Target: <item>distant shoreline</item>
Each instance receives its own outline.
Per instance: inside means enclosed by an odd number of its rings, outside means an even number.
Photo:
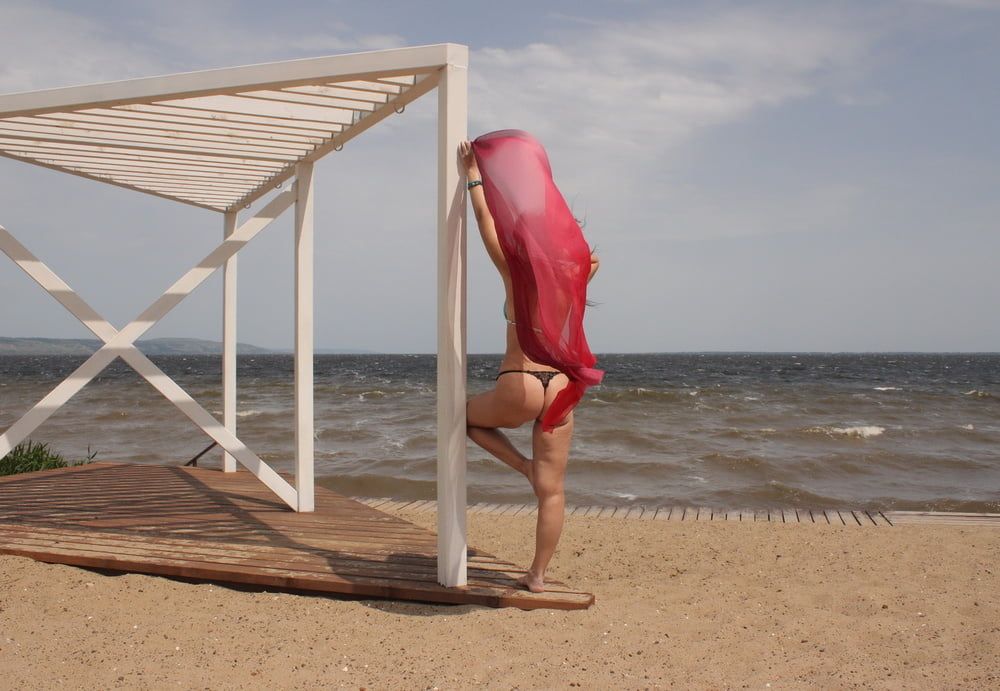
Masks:
[[[0,337],[0,356],[43,356],[66,355],[88,356],[96,351],[103,343],[97,339],[71,339],[28,337],[24,338]],[[139,340],[137,344],[141,352],[148,356],[179,355],[222,355],[222,342],[192,338],[155,338]],[[292,354],[292,350],[271,349],[245,343],[238,343],[236,351],[238,355],[277,355]],[[373,351],[357,349],[317,348],[313,351],[317,354],[377,354]]]
[[[868,351],[728,350],[700,350],[696,351],[604,351],[596,353],[599,358],[608,356],[675,355],[745,355],[766,356],[859,355],[999,355],[1000,351],[931,351],[909,350]],[[94,339],[75,339],[28,337],[0,337],[0,356],[89,356],[100,347],[101,341]],[[220,355],[222,351],[222,342],[203,339],[187,338],[155,338],[138,340],[139,349],[148,356],[183,355]],[[433,352],[392,352],[351,348],[330,348],[316,347],[313,352],[318,355],[437,355]],[[237,343],[237,355],[290,355],[294,353],[293,348],[273,349],[246,343]],[[502,353],[473,353],[468,355],[487,356],[502,356]]]

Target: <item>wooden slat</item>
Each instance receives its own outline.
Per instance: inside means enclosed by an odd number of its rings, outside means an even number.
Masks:
[[[117,111],[106,111],[101,113],[55,113],[28,118],[12,118],[8,122],[41,123],[57,123],[66,126],[96,126],[122,132],[161,132],[168,130],[176,135],[203,134],[265,142],[272,141],[293,142],[303,144],[317,144],[325,139],[314,131],[305,130],[297,131],[290,128],[280,131],[259,126],[239,123],[229,124],[211,118],[208,122],[192,122],[184,118],[140,113],[124,113]],[[164,128],[163,124],[169,124],[170,128]]]
[[[293,120],[273,117],[261,114],[216,112],[186,108],[177,105],[155,104],[136,104],[118,107],[112,110],[96,110],[87,112],[100,113],[119,112],[133,114],[138,113],[164,117],[183,118],[187,121],[201,123],[214,120],[232,125],[254,125],[281,132],[287,127],[299,132],[308,131],[327,137],[344,130],[345,125],[326,121],[318,121],[301,118]]]
[[[92,144],[130,142],[140,142],[151,144],[171,145],[175,144],[196,146],[205,151],[221,150],[226,151],[241,150],[253,152],[275,153],[295,156],[304,154],[314,148],[309,144],[273,140],[269,141],[253,140],[241,137],[228,137],[210,134],[150,133],[141,130],[131,131],[125,129],[93,124],[88,128],[55,124],[13,123],[0,120],[0,131],[3,136],[15,136],[46,141],[45,137],[57,137],[56,141],[75,141]]]
[[[281,90],[244,92],[237,95],[242,97],[273,101],[281,103],[304,104],[331,108],[339,110],[369,112],[375,110],[375,104],[371,102],[360,100],[336,98],[323,94],[312,94],[283,89]]]
[[[634,506],[629,508],[623,518],[630,519],[637,519],[641,518],[644,510],[642,506]]]
[[[382,104],[387,102],[390,95],[365,91],[348,89],[334,86],[301,86],[284,88],[280,91],[287,93],[300,93],[326,97],[361,104],[367,104],[372,107],[376,104]]]
[[[187,111],[200,111],[212,113],[258,116],[287,120],[297,123],[301,121],[310,121],[316,123],[327,123],[331,125],[350,125],[354,121],[351,112],[343,109],[302,104],[295,104],[256,99],[241,95],[215,95],[179,100],[163,100],[154,102],[160,106],[169,106]]]
[[[856,527],[890,527],[897,523],[953,525],[1000,525],[1000,513],[986,513],[918,511],[895,511],[791,508],[763,509],[721,509],[709,507],[675,507],[672,519],[670,506],[645,506],[617,507],[580,505],[568,505],[566,509],[566,516],[616,517],[632,520],[704,520],[735,522],[761,522],[814,524]],[[489,512],[498,515],[525,517],[535,515],[535,504],[500,504],[483,502],[468,508],[469,513]],[[371,498],[359,497],[358,500],[374,508],[394,506],[392,498]],[[409,511],[428,512],[435,502],[430,502],[420,508],[409,507]],[[67,497],[72,500],[76,496],[71,493]],[[265,489],[261,496],[268,495]],[[51,491],[45,486],[44,492]]]
[[[158,106],[137,104],[107,109],[91,109],[74,113],[122,120],[128,122],[136,120],[167,124],[171,126],[185,128],[190,126],[215,127],[272,133],[282,137],[289,135],[311,138],[318,137],[327,138],[334,132],[342,131],[342,126],[332,127],[324,123],[292,122],[256,116],[230,115],[220,113],[212,114],[197,112],[186,112],[166,106]],[[46,114],[52,116],[58,114]]]

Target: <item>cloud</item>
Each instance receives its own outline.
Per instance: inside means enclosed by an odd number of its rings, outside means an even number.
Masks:
[[[653,157],[702,129],[740,118],[757,109],[809,95],[853,69],[864,54],[869,38],[866,33],[826,15],[806,16],[743,10],[691,20],[664,18],[645,22],[586,24],[578,23],[553,35],[548,41],[517,48],[485,48],[475,51],[471,59],[472,121],[484,129],[515,126],[533,131],[546,142],[596,149],[613,156],[619,149],[630,156]]]
[[[389,33],[361,33],[349,25],[324,13],[314,16],[308,24],[303,24],[301,15],[278,13],[268,17],[266,23],[241,15],[241,5],[228,2],[206,3],[185,1],[150,7],[151,25],[149,36],[165,55],[182,56],[201,65],[222,67],[234,65],[399,47],[407,43],[403,37]]]
[[[160,65],[140,48],[121,39],[111,27],[94,19],[38,4],[13,1],[0,4],[0,92],[8,93],[125,78],[158,72]]]

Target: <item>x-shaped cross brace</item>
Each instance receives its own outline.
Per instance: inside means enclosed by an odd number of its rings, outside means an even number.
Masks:
[[[186,273],[135,319],[119,331],[100,315],[50,269],[33,255],[0,225],[0,249],[100,339],[105,343],[70,375],[0,436],[0,459],[29,435],[115,359],[119,356],[233,457],[246,467],[293,509],[297,507],[297,492],[291,485],[255,454],[137,348],[134,343],[214,272],[296,201],[296,186],[279,195],[232,233],[200,262]]]

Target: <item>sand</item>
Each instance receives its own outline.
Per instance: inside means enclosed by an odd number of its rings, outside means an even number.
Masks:
[[[440,606],[277,593],[138,575],[114,575],[0,555],[0,687],[12,689],[95,688],[179,688],[232,689],[273,688],[574,688],[820,688],[979,689],[1000,687],[1000,529],[947,526],[900,526],[863,529],[809,524],[673,523],[570,517],[551,575],[597,595],[594,607],[577,612],[500,610],[471,606]],[[522,564],[530,559],[533,519],[469,515],[470,543]],[[400,515],[432,528],[434,515]]]

